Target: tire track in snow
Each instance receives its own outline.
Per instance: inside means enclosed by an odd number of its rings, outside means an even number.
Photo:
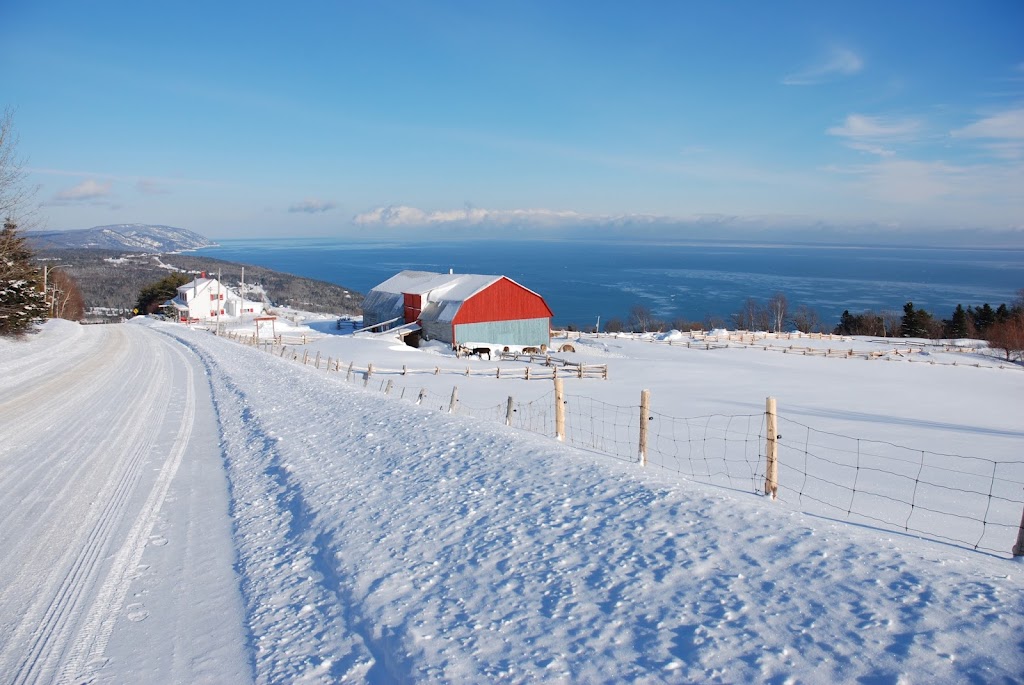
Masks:
[[[116,429],[99,444],[88,444],[82,449],[80,463],[98,464],[110,460],[112,454],[117,461],[104,469],[94,468],[94,478],[106,480],[95,494],[81,525],[64,536],[67,542],[63,554],[56,562],[15,634],[13,643],[22,645],[22,657],[15,673],[14,683],[30,683],[52,679],[63,653],[74,634],[79,615],[98,579],[102,564],[112,543],[114,533],[124,516],[151,445],[150,418],[161,418],[166,405],[159,402],[162,389],[157,383],[144,384],[141,396],[124,395],[124,406],[140,413],[140,419],[115,423]],[[82,483],[68,477],[68,482],[55,499],[60,504],[62,494]],[[161,374],[167,360],[159,354],[154,366]],[[50,521],[51,530],[66,523],[56,518]],[[55,533],[42,534],[42,539],[53,540]],[[39,568],[39,563],[28,562],[26,568]]]
[[[8,508],[0,518],[4,550],[10,557],[29,561],[40,552],[34,538],[39,537],[39,528],[60,517],[62,510],[95,510],[94,490],[101,490],[121,462],[101,467],[102,456],[98,459],[96,418],[92,414],[59,412],[59,405],[80,406],[84,404],[83,399],[74,395],[65,401],[57,400],[39,409],[39,414],[48,413],[45,420],[12,422],[11,428],[19,434],[18,438],[41,448],[46,456],[39,458],[39,449],[24,451],[32,456],[28,459],[18,452],[19,446],[9,446],[14,441],[8,432],[0,430],[0,441],[15,451],[7,456],[8,449],[0,450],[10,468],[2,475],[4,486],[0,488],[0,501],[18,501],[20,506]],[[109,365],[102,377],[92,379],[90,396],[106,391],[117,375],[115,366]],[[102,437],[101,447],[106,446],[110,452],[116,454],[120,432]],[[71,522],[72,528],[61,531],[65,539],[87,519]],[[48,424],[55,423],[60,416],[66,417],[59,430],[49,430]],[[85,387],[90,381],[81,381],[77,387]],[[116,336],[117,340],[123,342],[123,336]],[[134,383],[130,387],[142,387]]]
[[[129,375],[121,375],[116,365],[108,361],[101,369],[101,376],[92,375],[97,364],[85,364],[69,373],[74,382],[69,394],[55,391],[49,400],[35,407],[29,398],[19,407],[23,413],[29,407],[28,417],[14,412],[10,426],[18,433],[15,437],[4,431],[0,441],[7,446],[0,454],[13,450],[12,458],[3,460],[7,467],[0,476],[0,501],[10,501],[14,493],[20,493],[21,507],[6,510],[0,518],[0,530],[8,531],[3,542],[8,547],[16,547],[21,539],[32,530],[31,522],[45,519],[52,510],[67,507],[70,498],[82,489],[82,479],[87,477],[96,464],[90,457],[96,450],[91,439],[97,432],[96,418],[89,414],[70,415],[57,429],[49,430],[60,416],[67,416],[67,412],[61,412],[62,406],[87,406],[98,396],[108,393],[115,382],[129,388],[139,387],[137,381],[143,373],[143,367],[135,362]],[[33,457],[30,461],[20,457],[18,440],[50,448],[43,458],[38,458],[38,450],[32,450]],[[114,337],[119,346],[109,351],[120,357],[124,344],[123,334]],[[116,448],[117,443],[108,438],[107,442]],[[60,385],[59,378],[54,380],[54,385]]]
[[[170,487],[181,463],[194,427],[196,401],[194,387],[194,374],[191,364],[177,347],[168,348],[178,358],[185,373],[182,420],[175,440],[145,503],[138,515],[124,543],[116,556],[92,607],[79,632],[78,640],[61,675],[60,682],[89,680],[88,670],[102,663],[104,651],[112,633],[115,621],[123,608],[132,575],[138,566]],[[167,348],[167,343],[161,343],[161,347]]]
[[[49,561],[51,569],[44,582],[32,589],[33,600],[4,649],[0,651],[0,665],[7,664],[15,684],[53,680],[68,645],[78,634],[80,619],[109,558],[109,550],[137,489],[142,467],[151,451],[153,423],[163,424],[169,401],[162,383],[150,382],[121,388],[118,380],[111,375],[110,384],[99,384],[117,397],[118,401],[104,408],[121,419],[112,423],[115,429],[101,441],[77,445],[75,476],[88,464],[92,464],[92,479],[84,482],[69,476],[67,470],[54,476],[66,479],[65,486],[54,498],[58,512],[70,497],[64,497],[72,487],[76,496],[83,490],[94,499],[80,522],[74,521],[67,531],[59,528],[68,523],[55,516],[38,537],[47,540],[65,540],[66,546],[58,559],[46,559],[43,549],[38,549],[35,561],[25,559],[25,568],[30,571]],[[129,350],[135,353],[120,356],[122,363],[143,362],[158,378],[163,377],[167,362],[166,347],[162,346],[154,356],[142,341],[143,332],[138,329]],[[96,421],[102,418],[89,415],[88,419]],[[20,588],[7,589],[16,593]]]

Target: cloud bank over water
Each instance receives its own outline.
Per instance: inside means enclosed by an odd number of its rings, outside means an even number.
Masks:
[[[463,208],[430,210],[406,205],[387,205],[361,212],[352,218],[353,226],[365,231],[395,231],[407,238],[428,235],[432,238],[483,238],[514,235],[535,238],[666,241],[700,240],[790,242],[862,245],[884,245],[994,247],[1024,248],[1024,224],[1009,228],[908,226],[899,223],[829,222],[802,215],[761,215],[697,214],[689,216],[673,216],[649,214],[590,214],[576,211],[540,208],[518,209],[491,209],[469,206]]]

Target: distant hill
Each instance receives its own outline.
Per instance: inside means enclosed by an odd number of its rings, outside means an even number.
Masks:
[[[164,253],[198,249],[216,244],[201,235],[187,229],[158,225],[134,224],[117,224],[77,230],[55,231],[30,231],[25,234],[33,248],[37,250],[60,249],[98,249],[123,251]]]
[[[82,292],[87,307],[98,307],[129,311],[134,305],[142,288],[158,281],[175,271],[193,275],[203,272],[219,276],[226,285],[237,288],[243,279],[248,286],[260,285],[273,305],[293,307],[307,311],[357,315],[361,312],[362,294],[334,284],[274,271],[261,267],[236,263],[188,254],[142,254],[117,250],[65,248],[35,251],[37,261],[59,267],[75,280]]]

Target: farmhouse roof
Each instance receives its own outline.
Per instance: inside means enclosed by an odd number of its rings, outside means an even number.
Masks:
[[[200,277],[201,278],[196,278],[187,283],[177,287],[177,291],[187,291],[195,289],[202,289],[208,284],[214,281],[215,279],[206,278]]]

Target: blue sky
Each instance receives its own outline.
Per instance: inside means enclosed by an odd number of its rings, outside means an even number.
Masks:
[[[217,238],[261,236],[385,235],[407,227],[435,232],[466,224],[497,231],[514,224],[541,228],[642,224],[679,238],[699,223],[782,236],[793,226],[808,231],[884,232],[919,237],[961,229],[968,244],[981,228],[1024,246],[1024,2],[464,2],[143,3],[6,1],[0,11],[0,104],[11,107],[45,228],[64,229],[133,222],[176,225]]]

